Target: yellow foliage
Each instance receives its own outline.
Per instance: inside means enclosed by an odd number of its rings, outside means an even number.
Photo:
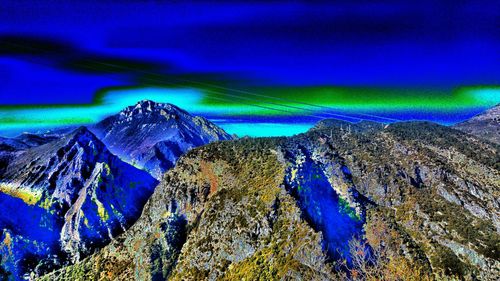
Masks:
[[[41,194],[39,194],[24,190],[20,188],[17,188],[6,185],[0,185],[0,192],[2,192],[13,197],[19,198],[29,205],[35,205],[40,200],[41,196]]]
[[[109,219],[109,215],[103,204],[97,199],[94,200],[94,201],[97,206],[97,209],[99,217],[104,221],[107,221]]]

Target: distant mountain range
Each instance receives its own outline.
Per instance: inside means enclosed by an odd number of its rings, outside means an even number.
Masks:
[[[49,142],[57,139],[61,136],[55,135],[41,135],[26,133],[14,138],[6,138],[0,137],[0,148],[2,152],[9,151],[13,151],[22,150],[48,143]]]
[[[323,280],[405,280],[410,276],[418,280],[461,278],[495,280],[500,274],[500,148],[489,131],[498,132],[498,108],[451,128],[428,122],[406,122],[386,124],[365,121],[354,123],[328,119],[320,121],[306,133],[291,137],[233,139],[226,132],[202,117],[195,117],[175,106],[144,100],[92,126],[44,134],[23,134],[17,138],[0,138],[0,279],[20,280],[24,277],[43,280]]]
[[[109,117],[91,128],[94,132],[99,133],[103,140],[113,148],[112,152],[95,134],[85,127],[81,127],[69,133],[25,134],[12,139],[0,138],[0,197],[1,209],[0,218],[2,265],[3,271],[8,272],[16,279],[30,272],[39,275],[65,263],[78,260],[106,244],[129,227],[140,215],[144,204],[149,198],[158,182],[153,176],[161,178],[162,172],[173,166],[179,156],[193,147],[203,145],[215,140],[230,139],[229,135],[204,118],[192,116],[173,105],[144,101],[127,108],[115,116]],[[132,149],[136,144],[137,150]]]

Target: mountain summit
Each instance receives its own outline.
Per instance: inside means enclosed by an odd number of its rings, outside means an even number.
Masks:
[[[230,140],[231,136],[214,124],[203,117],[193,116],[184,110],[174,105],[166,103],[158,103],[148,100],[143,100],[132,106],[127,107],[117,114],[109,117],[90,128],[108,147],[111,151],[125,161],[135,166],[146,170],[159,180],[164,172],[173,167],[176,161],[182,154],[195,147],[221,140]]]

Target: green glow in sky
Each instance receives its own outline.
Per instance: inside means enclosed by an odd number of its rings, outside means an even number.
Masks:
[[[398,114],[398,119],[403,114],[412,114],[420,117],[423,113],[429,120],[446,123],[446,120],[433,120],[433,115],[446,113],[451,115],[458,111],[473,111],[488,108],[500,103],[500,87],[465,87],[448,93],[436,90],[409,90],[329,87],[289,88],[265,88],[251,89],[246,93],[234,92],[227,89],[221,90],[189,88],[171,88],[150,87],[146,88],[120,88],[110,89],[100,94],[95,103],[86,105],[28,106],[0,107],[0,133],[29,131],[53,127],[96,123],[105,117],[118,112],[127,106],[132,105],[143,99],[149,99],[157,102],[172,103],[196,115],[203,115],[222,120],[221,122],[215,121],[228,131],[239,135],[262,136],[291,135],[305,131],[312,126],[312,122],[293,122],[273,122],[252,120],[252,116],[257,117],[301,116],[321,115],[326,109],[330,112],[342,114],[358,113],[381,114]],[[229,117],[244,116],[246,121],[230,122]],[[403,116],[405,120],[410,120],[412,116]]]

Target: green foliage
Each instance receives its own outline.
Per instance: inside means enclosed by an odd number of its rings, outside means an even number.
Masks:
[[[341,213],[347,214],[351,219],[358,221],[362,220],[361,219],[360,215],[356,213],[355,209],[352,208],[346,200],[340,197],[339,198],[339,206]]]

